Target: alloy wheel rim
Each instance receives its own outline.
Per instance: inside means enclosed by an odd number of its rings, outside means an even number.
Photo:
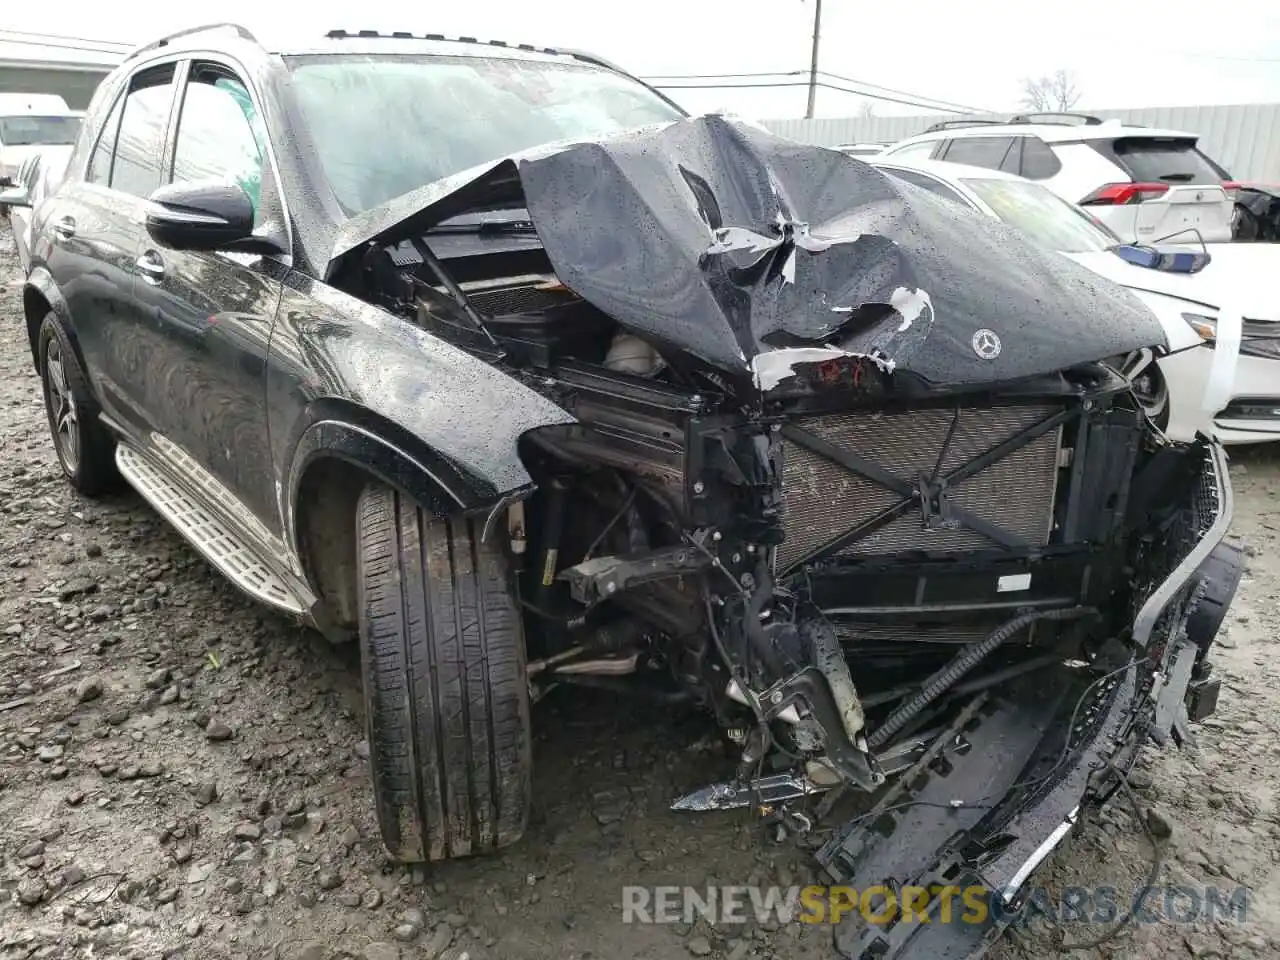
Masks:
[[[60,345],[55,341],[51,341],[46,356],[45,380],[46,384],[46,402],[58,452],[68,473],[74,473],[78,465],[80,445],[78,415],[74,397],[67,381]]]

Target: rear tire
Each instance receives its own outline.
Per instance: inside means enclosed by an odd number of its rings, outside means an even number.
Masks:
[[[531,789],[531,733],[522,620],[509,591],[505,558],[495,546],[482,543],[478,526],[466,519],[442,520],[431,516],[410,498],[377,482],[365,488],[357,508],[359,623],[371,768],[379,824],[387,850],[400,862],[434,861],[496,850],[521,838],[527,821]]]
[[[100,409],[90,390],[87,378],[65,332],[55,314],[49,312],[41,323],[38,344],[39,368],[47,417],[58,462],[65,477],[76,490],[87,497],[97,497],[117,489],[121,479],[115,465],[115,438],[99,419]]]

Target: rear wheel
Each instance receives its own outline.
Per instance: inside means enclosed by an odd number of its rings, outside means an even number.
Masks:
[[[469,520],[438,520],[402,494],[376,482],[364,490],[357,509],[359,601],[364,690],[373,782],[380,829],[389,852],[400,861],[438,860],[495,850],[519,839],[525,827],[530,800],[532,749],[522,621],[508,588],[505,558],[496,547],[481,542],[479,528]]]
[[[115,439],[98,418],[99,408],[90,391],[87,379],[58,319],[51,311],[45,317],[40,328],[38,352],[46,413],[59,464],[64,474],[73,487],[86,496],[98,496],[117,487],[120,479],[114,461]]]

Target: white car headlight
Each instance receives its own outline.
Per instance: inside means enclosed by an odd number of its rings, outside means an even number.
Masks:
[[[1242,324],[1240,353],[1244,355],[1255,356],[1270,359],[1280,359],[1280,321],[1245,319]],[[1182,312],[1182,318],[1202,340],[1212,345],[1216,341],[1218,321],[1216,317],[1186,312]]]
[[[1188,312],[1182,312],[1181,317],[1193,330],[1203,340],[1211,343],[1215,340],[1217,332],[1217,318]]]

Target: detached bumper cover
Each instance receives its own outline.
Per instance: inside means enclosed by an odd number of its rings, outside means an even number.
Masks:
[[[1210,582],[1220,583],[1223,553],[1217,550],[1230,523],[1232,504],[1222,447],[1208,443],[1197,494],[1171,539],[1165,574],[1140,609],[1134,625],[1135,640],[1147,648],[1151,660],[1092,670],[1063,669],[1021,678],[964,735],[967,748],[946,764],[932,768],[926,782],[905,794],[873,824],[855,820],[820,849],[818,858],[836,883],[852,885],[859,895],[871,886],[929,889],[928,922],[899,909],[888,922],[870,923],[855,912],[847,915],[834,934],[840,955],[858,960],[969,960],[982,956],[1005,928],[1018,919],[1030,890],[1026,881],[1072,830],[1083,808],[1106,799],[1132,764],[1138,748],[1150,737],[1162,742],[1170,732],[1185,734],[1187,699],[1195,700],[1192,678],[1204,650],[1186,628]],[[983,905],[979,910],[961,898],[965,891]],[[1150,662],[1161,664],[1154,683]]]

